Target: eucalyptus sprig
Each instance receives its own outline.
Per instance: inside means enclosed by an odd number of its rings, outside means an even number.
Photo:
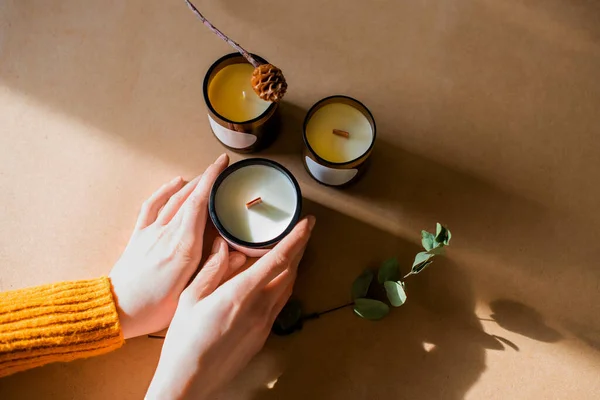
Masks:
[[[302,328],[304,321],[318,318],[323,315],[343,308],[353,306],[354,313],[362,318],[370,320],[380,320],[390,313],[390,308],[387,303],[371,296],[372,283],[376,274],[378,283],[383,287],[389,304],[394,307],[401,307],[407,299],[405,279],[409,276],[419,274],[432,263],[434,256],[445,254],[445,247],[449,245],[451,237],[451,232],[441,224],[437,222],[435,234],[423,230],[421,234],[422,238],[421,242],[425,251],[416,254],[410,271],[402,277],[400,270],[400,265],[397,258],[391,258],[383,262],[377,272],[370,269],[364,270],[354,281],[351,288],[351,297],[352,301],[343,305],[327,310],[310,314],[303,314],[301,304],[294,300],[288,302],[276,319],[273,328],[273,332],[280,335],[286,335]]]
[[[451,237],[451,231],[437,222],[435,234],[422,230],[422,244],[425,251],[420,252],[416,255],[410,271],[401,278],[399,261],[395,258],[391,258],[383,262],[378,271],[378,283],[383,286],[390,305],[394,307],[401,307],[407,299],[405,279],[410,276],[418,274],[431,264],[434,256],[444,254],[446,245],[448,247]],[[352,293],[354,304],[354,313],[363,318],[371,320],[378,320],[386,316],[390,309],[385,302],[372,298],[367,297],[373,278],[373,271],[366,270],[353,282]]]

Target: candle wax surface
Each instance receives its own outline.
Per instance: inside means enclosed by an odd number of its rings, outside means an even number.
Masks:
[[[213,77],[209,85],[208,92],[209,101],[218,114],[234,122],[242,122],[254,119],[262,114],[273,103],[262,100],[254,91],[251,85],[251,78],[254,68],[251,64],[240,63],[226,66]]]
[[[235,237],[244,241],[254,243],[266,242],[279,236],[289,226],[297,207],[297,193],[295,187],[285,174],[275,168],[264,165],[251,165],[238,169],[225,178],[218,188],[215,195],[215,209],[218,219],[226,230]],[[262,202],[247,209],[246,203],[257,198],[261,196]]]
[[[368,119],[357,109],[349,105],[341,103],[330,103],[318,109],[311,117],[306,126],[306,137],[311,147],[317,155],[328,161],[338,163],[351,161],[360,157],[369,149],[373,140],[373,131]],[[349,132],[349,138],[342,137],[332,133],[333,129],[338,129]]]

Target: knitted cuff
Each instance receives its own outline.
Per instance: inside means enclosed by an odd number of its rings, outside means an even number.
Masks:
[[[109,278],[103,277],[98,279],[59,283],[0,293],[0,377],[49,363],[60,361],[64,362],[109,352],[120,347],[124,342]]]

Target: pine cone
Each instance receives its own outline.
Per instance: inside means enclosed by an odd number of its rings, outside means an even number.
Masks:
[[[252,87],[259,97],[265,101],[276,102],[280,101],[284,95],[287,89],[287,84],[284,75],[280,69],[271,64],[262,64],[254,69],[251,80]]]

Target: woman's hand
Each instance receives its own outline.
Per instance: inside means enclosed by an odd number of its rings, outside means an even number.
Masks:
[[[232,263],[232,258],[224,239],[216,238],[211,255],[202,269],[187,289],[182,293],[177,310],[168,331],[158,366],[147,395],[147,400],[162,399],[182,399],[187,398],[204,399],[234,377],[263,346],[274,320],[290,296],[296,276],[298,264],[303,254],[315,221],[313,216],[300,221],[291,233],[272,250],[245,270],[237,271],[238,267]]]
[[[179,177],[164,185],[144,203],[131,238],[123,254],[109,274],[117,300],[117,306],[124,337],[129,338],[161,330],[167,327],[174,315],[179,297],[199,265],[201,259],[203,238],[207,217],[207,208],[210,189],[219,173],[228,166],[228,157],[224,153],[203,174],[187,184]],[[230,253],[228,262],[233,266],[242,266],[246,258],[240,253]]]

